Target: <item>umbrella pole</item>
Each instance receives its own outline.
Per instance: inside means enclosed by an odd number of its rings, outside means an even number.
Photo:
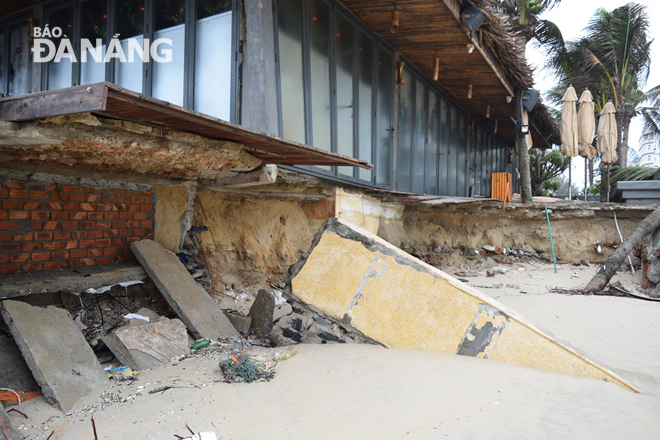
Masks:
[[[587,199],[587,191],[588,187],[587,182],[588,182],[587,177],[588,159],[589,158],[585,157],[585,170],[584,193],[584,200],[586,203]]]
[[[607,173],[607,202],[611,201],[610,200],[610,170],[611,164],[608,164]]]
[[[569,171],[568,190],[568,198],[570,201],[572,197],[571,190],[572,183],[571,178],[572,159],[573,158],[569,157]]]

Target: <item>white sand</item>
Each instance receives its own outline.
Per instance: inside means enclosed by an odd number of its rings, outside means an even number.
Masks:
[[[554,275],[551,265],[533,271],[529,264],[524,271],[513,271],[491,278],[469,278],[471,285],[490,286],[501,283],[500,287],[482,289],[531,320],[567,340],[619,372],[645,393],[635,394],[611,383],[462,356],[361,345],[327,345],[301,346],[299,354],[279,364],[275,379],[269,383],[243,384],[217,383],[219,355],[199,359],[189,358],[175,365],[141,373],[139,381],[114,387],[124,398],[136,393],[138,385],[147,390],[169,383],[180,387],[157,394],[143,393],[123,403],[115,403],[93,413],[100,439],[174,439],[174,434],[187,436],[186,422],[194,431],[213,431],[222,439],[268,438],[275,439],[411,438],[496,439],[660,439],[660,319],[660,303],[627,298],[561,295],[547,292],[545,286],[585,285],[596,269],[563,267]],[[45,438],[67,420],[59,439],[93,439],[89,412],[79,411],[64,417],[40,398],[21,405],[31,420],[10,413],[15,425],[34,426],[26,431],[30,438]],[[97,402],[100,391],[82,404]],[[624,276],[625,285],[632,285],[634,278]],[[574,272],[581,278],[570,278]]]

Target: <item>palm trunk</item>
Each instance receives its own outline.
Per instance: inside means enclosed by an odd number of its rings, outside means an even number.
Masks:
[[[629,133],[631,121],[632,117],[627,110],[624,114],[623,125],[623,131],[622,146],[621,150],[623,157],[622,163],[622,167],[627,167],[629,138]]]
[[[586,293],[590,293],[602,291],[609,282],[625,259],[636,245],[646,236],[651,233],[660,226],[660,206],[650,214],[637,226],[629,237],[622,243],[591,280],[583,290]]]
[[[517,121],[516,128],[516,137],[518,148],[518,155],[520,171],[520,188],[522,203],[530,203],[532,193],[531,182],[530,161],[527,144],[526,135],[522,131],[522,116],[523,112],[522,107],[522,89],[516,89],[515,96],[515,117]]]

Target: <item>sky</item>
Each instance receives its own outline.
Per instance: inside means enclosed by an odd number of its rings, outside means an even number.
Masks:
[[[622,0],[601,0],[597,1],[585,0],[563,0],[559,5],[544,13],[541,18],[552,21],[560,28],[565,41],[577,40],[581,35],[582,31],[599,8],[605,8],[608,12],[629,2]],[[554,79],[545,67],[545,54],[530,43],[527,48],[526,53],[529,64],[536,69],[534,76],[536,88],[542,92],[549,90],[554,84]],[[650,24],[649,35],[651,39],[656,39],[660,29],[660,0],[639,0],[635,2],[646,6]],[[660,40],[652,43],[651,68],[645,91],[660,84]],[[584,158],[572,158],[572,179],[580,189],[584,187]],[[630,132],[629,146],[637,150],[643,126],[641,117],[633,119]]]

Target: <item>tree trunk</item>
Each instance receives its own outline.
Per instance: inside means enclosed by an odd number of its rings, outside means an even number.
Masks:
[[[624,114],[623,123],[622,144],[621,151],[623,155],[622,167],[628,167],[628,155],[629,135],[630,125],[632,117],[629,113],[628,108]]]
[[[583,290],[586,293],[598,292],[603,290],[625,259],[636,245],[646,236],[651,233],[660,226],[660,206],[650,214],[636,227],[632,233],[616,250],[612,255],[600,269]]]
[[[520,187],[522,203],[530,203],[532,193],[531,182],[530,161],[527,144],[526,135],[522,133],[522,128],[523,120],[522,116],[523,112],[522,105],[522,89],[516,89],[515,96],[515,117],[517,121],[516,128],[516,137],[518,148],[518,154],[520,174]]]
[[[601,161],[599,165],[600,176],[601,178],[600,202],[607,202],[607,194],[608,188],[606,187],[607,183],[606,184],[607,176],[607,165],[606,165]]]

